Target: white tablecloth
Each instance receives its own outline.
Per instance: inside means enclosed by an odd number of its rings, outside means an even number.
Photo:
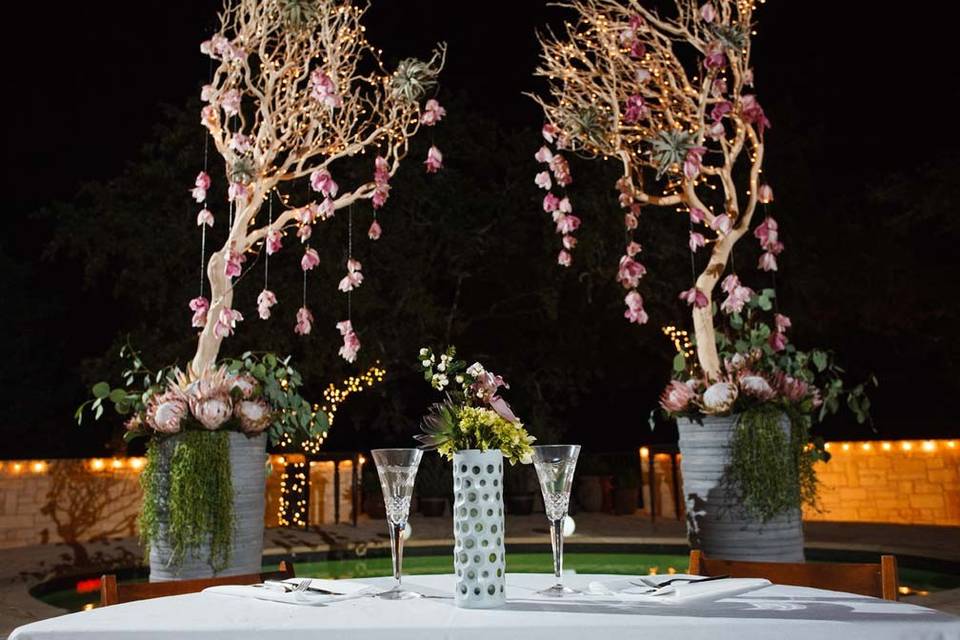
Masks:
[[[508,602],[504,608],[489,610],[466,610],[455,607],[452,599],[430,598],[396,601],[367,597],[320,606],[298,606],[213,593],[201,593],[122,604],[54,618],[19,627],[10,640],[59,640],[70,639],[137,640],[184,638],[246,640],[340,640],[506,640],[519,637],[525,640],[608,640],[647,638],[652,640],[797,639],[877,640],[902,639],[960,640],[960,619],[922,607],[843,593],[797,587],[774,585],[683,603],[624,602],[594,596],[566,602],[535,597],[533,591],[553,584],[553,577],[540,574],[512,574],[507,578]],[[408,576],[405,587],[422,586],[428,593],[453,594],[453,575]],[[571,586],[585,588],[593,581],[618,580],[624,576],[570,575],[565,581]],[[390,587],[389,578],[364,581]]]

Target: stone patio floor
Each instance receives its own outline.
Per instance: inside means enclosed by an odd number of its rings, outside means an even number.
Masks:
[[[0,550],[0,637],[4,638],[16,627],[29,622],[58,615],[64,612],[32,597],[28,592],[32,587],[53,577],[94,574],[116,568],[137,566],[142,563],[142,554],[135,538],[77,544],[55,544]],[[947,527],[825,522],[806,522],[805,527],[807,548],[848,550],[922,557],[950,562],[960,562],[960,527]],[[389,547],[384,521],[364,518],[355,527],[350,524],[323,525],[306,531],[280,528],[266,530],[264,555],[293,555],[338,549],[362,553],[364,549]],[[672,519],[650,520],[648,516],[618,516],[595,513],[576,514],[577,531],[567,540],[569,544],[657,544],[681,546],[686,544],[684,524]],[[450,518],[413,517],[411,521],[413,535],[406,547],[452,545]],[[507,544],[548,544],[543,513],[529,516],[508,516],[506,526],[508,533]],[[960,616],[960,588],[904,599]]]

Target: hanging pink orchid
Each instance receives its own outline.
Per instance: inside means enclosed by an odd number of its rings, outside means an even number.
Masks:
[[[242,264],[247,260],[244,254],[230,250],[226,259],[224,269],[225,277],[232,278],[240,276],[242,272]]]
[[[303,271],[309,271],[316,267],[320,262],[319,256],[316,250],[312,248],[307,248],[301,261],[301,266]]]
[[[299,335],[305,336],[311,332],[314,319],[312,314],[307,307],[304,306],[299,309],[296,315],[296,323],[294,331]]]
[[[633,258],[643,250],[640,244],[634,241],[630,241],[627,245],[625,251],[627,256]]]
[[[214,227],[214,217],[212,213],[207,208],[203,208],[197,215],[197,226],[205,225],[209,227]]]
[[[298,227],[296,234],[302,243],[306,243],[310,239],[312,235],[312,231],[313,227],[308,224],[303,224]]]
[[[733,108],[732,103],[726,100],[724,100],[715,104],[710,113],[711,119],[715,122],[719,122],[730,113],[732,112]]]
[[[238,311],[228,308],[222,308],[219,314],[218,320],[214,328],[214,333],[216,337],[221,339],[232,335],[237,323],[243,320],[242,314]]]
[[[245,154],[252,148],[252,143],[249,137],[242,133],[237,133],[232,136],[229,147],[238,153]]]
[[[724,46],[720,41],[714,41],[707,46],[704,62],[704,66],[708,69],[718,69],[724,67],[727,61]]]
[[[563,197],[559,202],[557,208],[559,212],[566,214],[572,213],[572,205],[568,197]]]
[[[363,281],[362,266],[360,262],[350,257],[346,262],[347,270],[347,275],[339,282],[338,289],[342,292],[348,292],[360,286]]]
[[[569,186],[572,182],[572,177],[569,169],[569,165],[564,157],[560,154],[555,154],[549,162],[549,167],[558,185],[563,186]]]
[[[560,199],[552,193],[547,193],[543,200],[543,207],[544,211],[550,213],[559,210]]]
[[[702,308],[708,306],[709,302],[706,296],[702,291],[695,287],[692,288],[681,293],[679,297],[682,300],[698,308]]]
[[[716,19],[717,13],[715,8],[712,3],[708,2],[701,6],[700,13],[702,18],[704,22],[711,23]]]
[[[282,232],[278,229],[270,229],[266,236],[266,251],[267,255],[272,255],[278,252],[282,247]]]
[[[250,191],[246,184],[238,181],[230,183],[228,190],[228,197],[229,201],[246,200],[250,195]]]
[[[318,217],[322,220],[327,220],[335,215],[336,207],[334,202],[331,197],[327,197],[318,205],[314,204],[308,205],[307,208],[314,212],[315,217]]]
[[[740,313],[745,305],[753,296],[754,292],[751,288],[743,286],[735,274],[730,274],[721,282],[721,289],[728,294],[726,299],[721,304],[721,311],[728,313]]]
[[[628,255],[621,256],[616,280],[622,284],[625,289],[632,289],[637,287],[641,278],[646,274],[646,268],[641,264]]]
[[[774,198],[773,193],[772,187],[768,184],[764,184],[759,187],[758,192],[758,200],[763,204],[767,204],[772,203]]]
[[[706,136],[712,140],[717,141],[724,137],[726,132],[723,123],[718,121],[710,125],[706,130]]]
[[[264,320],[269,319],[271,314],[270,308],[277,304],[277,299],[275,294],[271,291],[265,288],[258,296],[257,301],[259,317]]]
[[[551,150],[546,146],[542,146],[536,153],[534,157],[538,162],[545,163],[550,163],[554,156]]]
[[[627,124],[633,124],[646,117],[648,110],[641,95],[635,94],[627,98],[623,119],[623,122]]]
[[[638,40],[631,45],[630,52],[630,56],[634,58],[641,58],[645,55],[646,51],[646,47],[644,43]]]
[[[374,176],[375,188],[372,200],[372,204],[375,209],[381,208],[385,203],[389,196],[390,187],[389,182],[390,175],[389,166],[386,159],[381,156],[377,156],[375,160],[375,169]]]
[[[754,231],[754,235],[760,242],[761,247],[767,250],[771,250],[779,243],[778,236],[778,222],[772,217],[768,216],[764,220]]]
[[[223,93],[221,100],[221,106],[226,114],[230,116],[233,116],[239,113],[241,102],[241,94],[235,89],[231,89]]]
[[[542,137],[549,143],[553,143],[555,139],[560,133],[559,129],[555,126],[551,124],[547,123],[543,127],[541,131]]]
[[[700,174],[702,163],[702,156],[707,151],[705,147],[700,146],[690,148],[686,156],[683,167],[684,174],[687,178],[692,179],[696,178]]]
[[[569,267],[572,263],[572,255],[566,250],[561,250],[558,255],[557,261],[560,266]]]
[[[320,169],[310,173],[310,183],[313,190],[321,193],[326,197],[336,197],[339,190],[339,186],[333,179],[329,171],[325,169]]]
[[[335,84],[328,74],[320,69],[315,69],[310,76],[309,84],[311,91],[311,97],[327,107],[331,109],[342,107],[342,97],[337,93]]]
[[[689,215],[691,222],[695,224],[702,223],[706,216],[706,212],[701,209],[696,207],[689,208]]]
[[[353,329],[351,321],[346,320],[337,323],[336,327],[340,332],[344,341],[343,345],[339,351],[339,355],[344,358],[347,362],[353,363],[361,347],[361,345],[358,337]]]
[[[421,124],[428,126],[434,126],[446,115],[446,111],[439,103],[436,99],[429,99],[425,104],[423,113],[420,120]]]
[[[210,84],[202,86],[200,96],[202,102],[210,102],[216,91],[214,86]]]
[[[560,213],[559,217],[556,220],[556,232],[562,234],[568,234],[572,233],[578,229],[581,223],[581,219],[577,216]]]
[[[696,252],[699,247],[704,247],[706,243],[704,236],[700,233],[691,231],[689,235],[689,240],[688,244],[691,252]]]
[[[776,332],[783,333],[793,325],[789,317],[786,316],[779,313],[775,313],[774,318]]]
[[[718,231],[722,234],[726,235],[732,230],[732,221],[728,215],[725,213],[714,218],[710,225],[711,228]]]
[[[211,185],[211,180],[209,175],[202,170],[197,176],[195,180],[195,185],[191,192],[191,194],[195,201],[199,203],[203,202],[207,196],[207,192]]]
[[[713,82],[711,86],[711,95],[715,97],[719,97],[727,93],[728,89],[728,85],[726,77],[717,77]]]
[[[648,321],[648,316],[643,307],[643,299],[637,291],[630,291],[624,299],[627,309],[624,313],[624,317],[631,323],[644,324]]]
[[[217,131],[220,127],[220,123],[219,114],[216,108],[212,105],[206,105],[201,111],[201,124],[209,130],[212,131]]]
[[[786,347],[788,341],[784,333],[774,332],[769,335],[768,342],[771,349],[775,352],[783,351]]]
[[[542,171],[535,176],[535,183],[538,187],[548,191],[552,188],[552,181],[550,175],[548,171]]]
[[[758,263],[758,267],[764,271],[778,271],[778,266],[775,254],[769,252],[765,252],[760,257]]]
[[[368,229],[368,238],[374,241],[378,240],[381,236],[382,232],[382,228],[375,218]]]
[[[633,212],[629,212],[624,215],[624,225],[626,230],[630,231],[635,230],[638,226],[638,218]]]
[[[757,100],[755,95],[750,94],[742,95],[741,102],[741,114],[745,122],[757,125],[760,135],[762,136],[766,128],[771,128],[772,124],[765,114],[763,109]]]
[[[564,249],[571,250],[575,248],[577,244],[577,237],[570,235],[564,235],[562,238],[562,244]]]
[[[428,151],[427,157],[424,163],[427,173],[437,173],[443,166],[443,156],[439,149],[435,146],[431,146]]]
[[[209,302],[207,298],[201,296],[190,300],[189,307],[194,313],[191,322],[192,327],[201,328],[206,325],[207,315],[209,308]]]

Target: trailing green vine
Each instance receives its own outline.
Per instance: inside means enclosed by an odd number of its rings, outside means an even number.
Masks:
[[[809,417],[797,411],[785,412],[780,406],[758,405],[744,412],[739,419],[732,438],[728,479],[739,494],[741,502],[750,513],[764,522],[802,504],[815,505],[817,490],[817,482],[813,467],[820,454],[809,445]]]
[[[229,563],[235,520],[233,510],[233,492],[230,468],[228,432],[222,431],[208,432],[189,430],[172,439],[150,441],[147,454],[147,464],[141,476],[144,499],[140,521],[141,538],[148,549],[153,540],[164,540],[171,550],[171,566],[180,566],[186,557],[198,557],[205,544],[210,546],[209,562],[216,573]]]

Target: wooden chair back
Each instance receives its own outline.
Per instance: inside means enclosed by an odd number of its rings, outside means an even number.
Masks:
[[[118,584],[115,574],[106,574],[101,577],[100,592],[100,607],[127,602],[167,596],[199,592],[208,587],[223,585],[247,585],[260,583],[266,580],[283,580],[295,577],[295,571],[292,563],[282,560],[276,572],[173,581],[149,583]]]
[[[711,576],[724,575],[740,578],[765,578],[776,584],[803,586],[872,596],[897,601],[899,588],[896,558],[892,555],[882,555],[880,563],[777,563],[736,561],[708,558],[699,550],[691,550],[689,560],[690,564],[688,572],[693,575]]]

